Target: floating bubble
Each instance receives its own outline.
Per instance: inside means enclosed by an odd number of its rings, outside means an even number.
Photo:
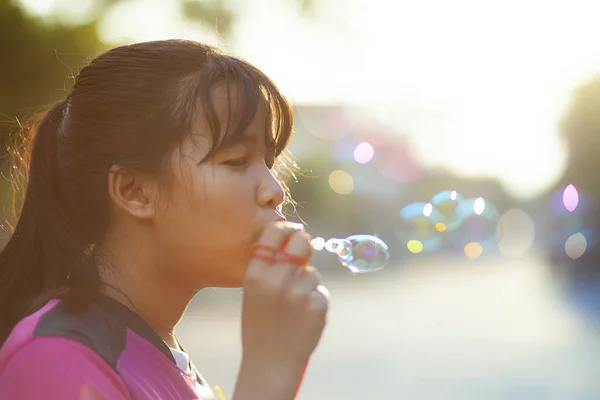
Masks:
[[[464,221],[466,219],[474,215],[483,217],[490,220],[498,220],[499,216],[498,210],[496,208],[492,203],[486,202],[483,198],[479,197],[474,199],[463,199],[457,207],[455,211],[458,218]]]
[[[446,190],[434,195],[431,199],[431,204],[442,214],[443,218],[436,226],[436,230],[439,232],[449,232],[453,231],[459,227],[461,222],[459,218],[457,218],[455,211],[458,204],[464,200],[463,196],[459,194],[456,190]]]
[[[563,204],[569,212],[573,212],[576,208],[579,202],[579,196],[577,190],[574,185],[570,184],[564,189],[563,195]]]
[[[499,214],[497,208],[491,203],[480,197],[478,198],[465,199],[459,203],[455,210],[456,216],[461,222],[460,227],[456,230],[456,234],[449,239],[456,246],[463,249],[470,243],[476,243],[482,248],[482,252],[488,253],[497,250],[497,226],[499,218]]]
[[[408,205],[401,209],[400,214],[400,220],[399,233],[401,236],[401,240],[405,241],[408,249],[413,253],[429,252],[438,249],[441,245],[441,240],[438,229],[440,224],[443,223],[443,217],[439,211],[429,202],[415,202]]]
[[[360,234],[350,236],[344,239],[339,239],[333,238],[326,241],[320,237],[311,240],[311,244],[314,249],[319,251],[324,250],[336,254],[340,262],[352,273],[360,273],[373,272],[382,269],[389,258],[389,250],[386,243],[376,236],[364,234]]]

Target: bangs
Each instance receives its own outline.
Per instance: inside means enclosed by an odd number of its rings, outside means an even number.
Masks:
[[[202,67],[199,71],[179,80],[175,93],[165,99],[175,100],[166,105],[173,111],[171,128],[174,133],[180,135],[178,142],[181,143],[193,130],[195,118],[200,110],[209,127],[212,141],[208,152],[200,162],[207,160],[223,147],[229,146],[245,139],[247,129],[258,113],[265,114],[264,135],[267,156],[274,161],[272,172],[282,185],[286,193],[285,206],[291,206],[295,212],[297,203],[291,197],[288,184],[289,177],[297,181],[296,173],[300,171],[290,154],[284,153],[293,133],[293,112],[288,102],[270,78],[257,68],[242,60],[219,52],[214,49],[207,54]],[[216,98],[215,91],[222,84],[226,99],[225,113],[216,105],[221,99]]]
[[[286,99],[273,82],[264,73],[248,63],[230,56],[219,54],[213,54],[207,60],[203,78],[199,79],[200,84],[197,88],[197,103],[202,109],[211,129],[212,145],[207,158],[217,152],[220,148],[234,144],[242,139],[248,127],[262,108],[266,108],[265,119],[265,144],[268,152],[273,158],[277,158],[283,151],[289,143],[293,129],[293,113]],[[223,85],[226,93],[227,110],[225,118],[217,112],[215,105],[214,90],[216,85]]]

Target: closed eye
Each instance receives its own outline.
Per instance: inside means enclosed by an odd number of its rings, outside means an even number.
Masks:
[[[246,165],[247,163],[247,162],[246,158],[236,158],[238,159],[233,159],[222,163],[225,165],[237,167],[241,167]]]

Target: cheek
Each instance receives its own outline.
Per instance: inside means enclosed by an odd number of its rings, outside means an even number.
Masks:
[[[257,210],[253,198],[248,191],[240,190],[241,188],[238,186],[233,188],[223,187],[215,187],[210,196],[206,198],[203,209],[198,211],[203,215],[202,219],[209,225],[214,235],[227,242],[238,242],[242,240],[252,232],[255,227]]]
[[[169,197],[161,207],[157,215],[157,227],[163,234],[170,236],[170,241],[179,242],[182,247],[193,243],[197,247],[211,247],[216,250],[228,245],[242,245],[246,242],[253,240],[256,234],[257,214],[257,207],[254,192],[249,177],[244,178],[244,174],[235,174],[208,168],[197,176],[191,176],[190,186],[185,186],[179,182],[170,189]],[[197,245],[204,242],[205,246]]]

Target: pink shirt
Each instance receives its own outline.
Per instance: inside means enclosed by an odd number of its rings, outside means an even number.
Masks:
[[[208,385],[190,361],[190,369],[184,370],[178,367],[171,351],[155,332],[136,314],[121,304],[103,295],[83,312],[75,315],[68,312],[60,300],[51,300],[41,309],[18,323],[0,350],[0,399],[56,400],[117,400],[158,399],[211,400],[216,398]]]

